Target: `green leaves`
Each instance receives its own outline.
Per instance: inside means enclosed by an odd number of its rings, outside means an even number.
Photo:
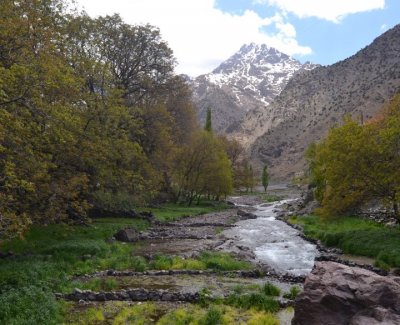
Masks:
[[[372,199],[378,199],[384,202],[390,202],[396,215],[398,215],[397,205],[400,186],[400,108],[400,96],[397,96],[382,112],[380,116],[365,125],[360,125],[350,118],[346,118],[343,125],[332,129],[327,136],[321,143],[311,146],[306,154],[311,171],[312,181],[316,188],[316,196],[322,205],[321,213],[327,216],[338,215],[350,212],[362,204]]]
[[[229,194],[233,188],[231,164],[220,140],[207,131],[199,131],[193,137],[192,141],[181,149],[177,157],[177,167],[175,175],[176,181],[180,188],[180,194],[184,195],[190,205],[196,196],[207,195],[217,198]]]
[[[132,26],[123,22],[119,16],[92,18],[84,15],[70,14],[67,0],[47,0],[19,1],[5,0],[0,3],[0,207],[1,224],[0,236],[4,238],[21,234],[29,223],[70,222],[84,221],[92,204],[107,205],[100,200],[123,195],[125,200],[114,201],[114,206],[120,204],[128,207],[146,204],[162,189],[170,189],[171,185],[164,185],[171,177],[177,143],[185,143],[193,128],[184,121],[195,120],[188,89],[181,79],[173,76],[174,60],[172,52],[161,38],[159,30],[152,26]],[[108,193],[102,196],[95,193]]]

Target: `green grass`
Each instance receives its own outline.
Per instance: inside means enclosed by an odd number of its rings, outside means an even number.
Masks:
[[[255,292],[245,293],[241,290],[234,289],[234,293],[223,299],[223,303],[239,308],[247,310],[254,309],[258,311],[271,312],[277,312],[279,309],[279,303],[273,297],[279,297],[281,292],[279,288],[272,284],[267,282]]]
[[[199,205],[195,204],[191,206],[187,206],[187,204],[174,204],[170,203],[165,205],[160,208],[154,208],[150,209],[154,214],[159,221],[164,222],[170,222],[178,220],[188,216],[194,216],[214,212],[225,210],[229,207],[225,202],[205,201],[201,201]]]
[[[14,239],[10,241],[1,243],[0,251],[14,251],[15,257],[0,260],[0,324],[57,324],[61,323],[67,308],[65,303],[57,301],[54,296],[54,292],[69,292],[75,287],[80,287],[96,290],[109,290],[118,286],[115,280],[94,280],[84,283],[70,280],[75,275],[80,275],[106,269],[127,269],[143,271],[157,266],[143,258],[132,255],[133,245],[111,241],[110,239],[117,230],[129,226],[141,231],[149,227],[148,221],[126,218],[100,218],[94,220],[90,226],[74,226],[62,225],[32,226],[23,239]],[[159,220],[166,221],[174,220],[185,215],[195,215],[212,211],[218,211],[227,207],[223,204],[209,205],[202,203],[202,205],[190,207],[169,205],[163,208],[153,210]],[[206,269],[212,264],[212,257],[203,257],[203,260],[175,260],[165,269],[178,268]],[[224,270],[237,262],[232,258],[231,264],[225,262],[230,261],[229,257],[220,256],[221,263],[215,263],[216,268]],[[160,259],[158,267],[163,269],[165,265]]]
[[[260,198],[263,202],[267,203],[274,202],[278,201],[283,200],[283,197],[278,195],[267,193],[269,192],[236,192],[235,195],[242,196],[256,196]]]
[[[305,217],[291,217],[290,222],[303,225],[305,234],[311,238],[320,239],[325,245],[338,247],[342,249],[345,253],[370,257],[375,259],[376,265],[383,268],[400,267],[400,228],[388,228],[378,223],[360,218],[352,217],[344,217],[331,220],[326,220],[316,216],[307,216]]]
[[[265,283],[261,290],[267,296],[280,296],[281,291],[280,290],[279,288],[272,284],[268,282],[266,283]]]
[[[96,222],[90,227],[83,226],[51,225],[44,227],[33,226],[27,233],[24,239],[16,239],[2,244],[1,250],[6,251],[10,250],[17,254],[14,258],[5,259],[0,261],[0,324],[59,324],[64,312],[63,303],[55,301],[54,292],[68,292],[72,290],[75,283],[70,281],[71,275],[88,273],[105,268],[128,268],[139,269],[143,261],[131,255],[132,247],[118,243],[107,243],[106,239],[110,238],[119,228],[129,225],[138,229],[144,229],[148,226],[145,221],[137,220],[120,219],[110,220],[102,219],[101,222]],[[103,287],[112,286],[112,283],[104,283]]]
[[[279,201],[283,199],[284,198],[278,195],[271,194],[265,193],[259,193],[259,195],[262,201],[267,203],[272,202]]]
[[[247,270],[252,268],[251,264],[245,261],[237,260],[231,255],[227,253],[209,252],[202,252],[200,255],[199,260],[204,263],[206,269],[211,269],[219,271]]]
[[[211,306],[214,304],[227,305],[244,310],[253,310],[271,313],[275,313],[280,309],[278,301],[273,298],[279,297],[281,292],[279,288],[268,282],[261,286],[253,286],[250,291],[243,286],[238,285],[233,288],[233,293],[225,298],[211,298],[209,289],[203,289],[200,295],[199,304],[203,307]],[[256,288],[256,291],[252,290]]]
[[[84,282],[78,281],[74,282],[74,287],[87,290],[97,291],[111,291],[119,288],[119,283],[116,279],[112,278],[93,278],[86,282]]]
[[[260,325],[278,325],[279,321],[274,316],[267,312],[251,310],[245,310],[224,305],[211,305],[207,308],[202,308],[195,306],[179,308],[168,313],[161,318],[156,324],[159,325],[172,325],[170,324],[179,325],[224,325],[239,324]]]
[[[78,325],[97,324],[111,324],[108,320],[112,319],[112,325],[135,324],[149,324],[148,320],[156,318],[158,312],[155,305],[151,303],[147,303],[131,305],[130,303],[122,302],[108,302],[101,306],[90,307],[83,310],[72,310],[66,317],[64,324],[74,324]]]
[[[293,300],[298,296],[301,291],[301,288],[295,285],[293,287],[292,285],[289,291],[289,292],[284,293],[283,296],[284,298]]]
[[[261,292],[257,293],[243,294],[241,295],[233,294],[224,299],[225,304],[233,306],[237,308],[246,309],[244,310],[254,309],[259,311],[272,312],[277,312],[279,309],[279,303],[274,299],[270,296],[268,296]]]
[[[154,260],[150,261],[148,267],[149,269],[164,270],[189,269],[196,270],[205,270],[209,269],[217,271],[225,271],[248,270],[252,268],[252,265],[248,262],[237,260],[231,255],[226,253],[203,251],[197,259],[190,258],[186,259],[178,256],[168,256],[161,254],[155,256]]]
[[[184,325],[228,325],[237,324],[260,325],[278,325],[279,321],[271,314],[266,312],[253,310],[245,310],[224,305],[211,305],[205,308],[197,305],[190,305],[172,308],[166,311],[160,308],[157,304],[151,303],[134,304],[123,302],[109,302],[101,306],[97,306],[74,311],[67,316],[65,324],[79,324],[83,325],[90,324],[104,324],[104,323],[117,325],[128,324]]]

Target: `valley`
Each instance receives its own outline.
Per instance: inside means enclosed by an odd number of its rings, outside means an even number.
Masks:
[[[397,3],[393,0],[344,12],[349,3],[327,2],[328,16],[325,5],[300,12],[280,1],[254,1],[235,2],[235,8],[225,9],[234,2],[191,1],[116,1],[112,7],[97,1],[95,10],[106,10],[101,14],[88,13],[77,5],[84,0],[1,0],[0,5],[0,325],[110,324],[157,325],[399,325],[400,321],[400,27],[392,22]],[[354,22],[355,14],[371,18],[371,26]],[[114,13],[109,10],[126,5],[124,10]],[[145,21],[160,18],[160,26]],[[363,25],[362,35],[355,30]]]
[[[253,44],[245,46],[238,52],[210,74],[198,77],[193,83],[195,104],[201,122],[205,117],[205,109],[211,106],[217,131],[237,140],[247,149],[253,163],[259,168],[266,163],[271,169],[271,173],[276,180],[289,180],[305,171],[304,153],[309,145],[323,138],[331,127],[340,124],[344,117],[349,115],[362,122],[366,122],[375,116],[383,104],[395,95],[400,89],[399,41],[400,27],[396,26],[379,37],[371,44],[347,59],[330,66],[320,66],[309,63],[302,65],[286,55],[267,47],[258,47]],[[253,102],[249,101],[248,97],[252,98]]]

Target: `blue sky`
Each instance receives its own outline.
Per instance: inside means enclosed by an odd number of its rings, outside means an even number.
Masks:
[[[237,51],[244,44],[252,42],[264,43],[294,57],[302,62],[308,61],[325,65],[332,64],[350,56],[369,44],[377,37],[400,22],[400,0],[115,0],[111,1],[85,0],[75,0],[92,16],[119,13],[127,23],[142,24],[149,23],[160,28],[162,36],[173,50],[178,62],[176,69],[177,73],[185,73],[191,76],[196,76],[211,71]]]
[[[325,65],[332,64],[338,61],[346,58],[354,54],[359,50],[371,43],[374,39],[389,29],[400,23],[400,0],[387,0],[383,2],[383,9],[375,9],[346,15],[337,22],[330,21],[321,17],[309,17],[299,18],[295,13],[286,11],[286,21],[293,25],[296,31],[296,39],[300,45],[308,46],[312,49],[312,53],[308,55],[291,55],[301,61],[308,60],[312,62]],[[261,3],[257,1],[238,0],[234,1],[230,0],[216,0],[216,7],[223,11],[240,14],[247,10],[253,10],[262,16],[270,16],[280,11],[280,8],[265,1]],[[272,33],[276,32],[274,26],[271,26],[265,30]],[[324,0],[319,1],[324,4]]]

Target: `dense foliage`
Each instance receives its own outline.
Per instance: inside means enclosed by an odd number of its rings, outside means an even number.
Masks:
[[[32,223],[42,223],[85,220],[90,207],[119,211],[148,203],[160,197],[176,197],[179,189],[190,199],[192,191],[209,193],[216,197],[227,194],[231,189],[230,163],[221,144],[210,136],[203,135],[197,126],[191,102],[191,92],[183,80],[174,74],[175,59],[171,50],[162,39],[158,29],[149,25],[132,26],[124,23],[118,15],[102,17],[94,19],[73,10],[67,0],[5,0],[0,2],[0,239],[17,235]],[[185,175],[180,175],[182,157],[186,159],[187,149],[209,144],[207,162],[200,170],[209,177],[189,186]],[[213,179],[210,175],[214,168],[219,170]]]
[[[344,124],[331,130],[326,138],[318,144],[312,145],[308,150],[307,155],[310,165],[312,181],[316,189],[316,196],[322,205],[321,214],[329,216],[339,215],[350,212],[364,203],[374,200],[378,200],[388,205],[396,216],[400,217],[398,205],[400,189],[400,95],[398,95],[372,120],[363,126],[349,118],[345,119]]]

